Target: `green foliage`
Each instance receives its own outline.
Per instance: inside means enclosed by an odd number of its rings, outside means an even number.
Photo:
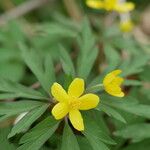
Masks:
[[[107,42],[104,48],[104,51],[106,58],[107,63],[110,64],[107,69],[107,71],[110,71],[116,68],[119,64],[121,60],[120,61],[120,57],[119,53],[109,44]]]
[[[67,123],[64,128],[62,142],[61,150],[80,150],[77,140],[71,129]]]
[[[23,136],[20,141],[20,144],[24,144],[22,145],[18,148],[16,149],[19,150],[37,150],[52,136],[56,129],[57,129],[58,125],[59,122],[58,122],[51,117],[47,117],[46,119],[42,121],[36,126]]]
[[[150,144],[150,127],[149,123],[150,119],[150,96],[149,87],[150,82],[149,63],[150,58],[149,54],[149,46],[138,42],[138,35],[135,30],[136,37],[129,33],[127,34],[121,33],[116,23],[114,18],[106,17],[103,11],[91,9],[85,6],[85,1],[74,1],[67,2],[63,1],[49,1],[50,5],[45,5],[40,10],[36,10],[25,16],[23,20],[8,22],[0,28],[0,124],[0,149],[5,150],[100,150],[149,150]],[[84,94],[88,93],[96,93],[100,98],[100,104],[93,110],[85,111],[81,111],[85,128],[81,133],[72,127],[67,114],[62,120],[55,120],[52,116],[51,111],[56,103],[53,99],[50,93],[50,88],[54,82],[61,83],[66,90],[71,81],[76,77],[80,77],[84,79],[86,83],[85,87],[86,89]],[[122,88],[125,93],[125,98],[119,98],[108,95],[102,86],[96,84],[101,84],[106,74],[115,69],[122,69],[122,76],[126,78]],[[8,0],[5,2],[0,2],[0,11],[7,10],[25,2],[22,0]],[[26,112],[25,116],[17,121],[21,115]],[[98,87],[92,90],[92,86]],[[68,11],[71,19],[68,17]],[[108,24],[112,20],[111,25]]]
[[[119,114],[116,110],[111,107],[107,106],[109,105],[104,104],[100,104],[97,108],[97,110],[105,112],[108,116],[112,117],[124,123],[126,123],[125,119],[120,115],[122,114]]]
[[[38,107],[43,105],[43,103],[42,102],[22,100],[21,101],[15,102],[1,102],[0,105],[0,116],[1,114],[0,121],[1,121],[10,117],[11,116],[13,116],[19,114],[23,112],[26,112]]]
[[[0,51],[0,76],[4,78],[4,77],[11,80],[15,81],[19,82],[18,81],[22,80],[23,77],[25,72],[25,66],[21,59],[20,58],[20,54],[19,50],[16,45],[16,41],[24,41],[25,38],[23,33],[18,23],[16,22],[12,22],[7,26],[3,28],[0,29],[0,46],[1,44]]]
[[[28,88],[20,84],[13,82],[13,81],[2,78],[0,80],[0,99],[7,98],[7,99],[9,98],[13,98],[20,97],[32,99],[45,99],[45,98],[40,92],[36,91],[31,88]]]
[[[55,80],[55,76],[54,71],[52,60],[50,54],[47,55],[42,57],[40,53],[38,55],[38,51],[33,50],[29,50],[23,45],[21,45],[20,48],[22,51],[22,55],[25,61],[28,66],[36,76],[39,81],[46,92],[49,93],[49,90],[52,84]]]
[[[31,126],[34,121],[35,121],[44,113],[48,106],[47,104],[43,104],[45,105],[36,108],[32,110],[23,117],[12,129],[8,136],[8,138],[10,138],[15,135],[25,130],[26,129],[27,129]]]
[[[148,55],[141,54],[140,55],[136,55],[133,59],[129,59],[125,61],[124,62],[120,67],[123,71],[124,71],[123,76],[126,76],[138,73],[144,70],[143,69],[143,68],[147,63],[150,58]],[[140,56],[142,55],[142,57]],[[140,58],[140,62],[139,60]]]
[[[150,129],[150,125],[147,123],[141,123],[137,124],[134,124],[126,127],[122,129],[117,131],[114,133],[116,136],[120,136],[124,138],[128,138],[132,139],[133,142],[138,142],[145,139],[150,138],[150,131],[149,133]]]
[[[80,50],[79,55],[78,53],[77,70],[77,76],[82,77],[80,78],[86,79],[88,76],[92,68],[96,58],[98,54],[98,49],[95,45],[96,43],[95,38],[92,33],[89,23],[87,19],[85,19],[82,25],[82,28],[81,35],[82,36],[78,37],[78,43]]]
[[[122,98],[122,100],[120,101],[114,100],[118,98],[114,98],[106,96],[107,97],[103,97],[103,103],[118,109],[134,114],[140,116],[147,118],[150,118],[150,107],[149,105],[139,104],[137,100],[136,99],[132,97],[128,97]]]
[[[70,76],[75,77],[75,71],[74,66],[70,57],[66,50],[61,46],[60,45],[59,55],[60,53],[60,58],[64,72],[68,75],[72,75]]]
[[[84,114],[85,130],[83,133],[88,140],[90,144],[94,150],[98,149],[100,147],[104,150],[108,150],[109,148],[103,143],[112,144],[112,145],[116,144],[114,140],[113,140],[105,133],[101,130],[97,124],[93,121],[92,116],[91,116],[87,114],[85,116]]]
[[[2,149],[13,150],[17,150],[16,149],[15,145],[14,145],[8,141],[7,136],[10,131],[10,128],[1,128],[0,131],[0,142],[1,146],[0,144],[1,148]]]

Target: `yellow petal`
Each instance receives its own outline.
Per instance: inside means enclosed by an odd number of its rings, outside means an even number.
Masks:
[[[118,0],[104,0],[105,6],[104,6],[107,11],[111,11],[115,8],[114,7],[116,4]]]
[[[112,96],[120,97],[124,97],[125,94],[122,92],[119,94],[115,94]]]
[[[123,22],[120,23],[120,30],[123,32],[131,32],[134,27],[134,25],[132,21],[130,20]]]
[[[122,92],[120,87],[116,85],[110,84],[111,85],[107,85],[105,88],[105,91],[111,95],[113,96],[122,97],[124,96],[124,93]]]
[[[114,9],[120,13],[125,13],[133,10],[135,7],[134,3],[130,2],[125,2],[127,3],[120,4],[116,4]]]
[[[67,102],[69,98],[69,97],[66,92],[60,84],[56,83],[54,83],[51,88],[51,92],[55,99],[60,102]]]
[[[84,91],[84,80],[79,78],[75,78],[70,85],[68,89],[68,95],[73,97],[77,97],[76,98],[82,95]]]
[[[58,120],[61,119],[67,115],[68,111],[68,107],[66,103],[59,103],[55,105],[52,110],[52,114],[55,118],[56,119]]]
[[[87,0],[86,3],[86,5],[92,8],[99,9],[103,8],[104,7],[104,3],[103,2],[99,0],[100,1],[94,0]]]
[[[84,129],[83,119],[80,112],[78,111],[80,110],[73,110],[69,112],[69,118],[74,128],[79,131],[83,131]]]
[[[116,77],[118,75],[123,71],[120,70],[115,70],[111,72],[106,75],[103,81],[103,85],[106,86],[113,81]]]
[[[123,71],[118,69],[116,70],[115,70],[109,73],[112,74],[115,76],[119,75],[119,74]]]
[[[110,83],[116,86],[119,86],[123,83],[124,79],[120,77],[117,77]]]
[[[83,96],[78,99],[81,103],[80,106],[80,108],[78,109],[83,110],[88,110],[94,108],[98,105],[99,101],[100,101],[98,96],[94,94],[87,94]]]

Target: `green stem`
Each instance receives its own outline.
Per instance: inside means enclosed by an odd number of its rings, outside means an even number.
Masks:
[[[97,84],[97,85],[87,88],[86,91],[99,91],[103,89],[103,84]]]

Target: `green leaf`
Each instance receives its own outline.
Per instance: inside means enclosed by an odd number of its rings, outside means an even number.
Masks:
[[[77,138],[80,148],[80,150],[92,150],[92,148],[90,144],[86,138],[81,136],[78,136]]]
[[[131,138],[133,142],[138,142],[148,138],[150,138],[150,131],[149,133],[150,129],[150,124],[146,123],[137,123],[139,124],[135,124],[127,126],[124,128],[120,130],[115,131],[114,134],[114,135],[119,136],[125,138],[129,138],[127,139]]]
[[[0,100],[9,99],[18,97],[18,94],[12,93],[3,93],[1,94],[0,95]]]
[[[100,148],[101,146],[102,150],[109,150],[107,146],[102,142],[104,142],[108,144],[116,144],[106,133],[102,132],[102,131],[96,123],[94,122],[92,117],[87,114],[85,114],[83,118],[84,118],[85,130],[84,129],[83,133],[90,143],[94,150],[98,149],[99,146]]]
[[[107,71],[111,71],[115,69],[119,64],[121,60],[120,61],[120,56],[118,52],[116,52],[118,51],[114,49],[110,44],[106,43],[104,47],[104,51],[106,58],[108,64],[109,64],[107,68]]]
[[[137,55],[136,55],[132,58],[128,59],[125,61],[124,62],[119,68],[122,70],[123,70],[122,76],[127,76],[138,73],[142,71],[143,71],[143,67],[147,64],[150,59],[150,57],[148,55],[144,54],[143,53],[141,58],[141,54]]]
[[[31,70],[37,78],[39,81],[41,85],[48,94],[49,94],[49,90],[52,84],[55,80],[55,73],[51,56],[50,54],[44,55],[46,56],[41,55],[39,51],[32,49],[29,50],[25,45],[21,44],[20,43],[20,48],[22,52],[22,55],[24,60],[27,65]]]
[[[66,122],[65,127],[63,133],[62,143],[61,150],[80,150],[77,140],[74,134],[68,124]]]
[[[95,138],[89,134],[85,134],[86,137],[91,145],[93,149],[94,150],[99,150],[97,149],[101,148],[101,150],[109,150],[109,149],[104,143],[99,140],[100,139]]]
[[[1,62],[0,65],[0,71],[1,69],[0,74],[1,77],[9,79],[13,81],[17,81],[16,82],[21,80],[22,79],[25,72],[25,66],[22,62],[16,61],[10,61],[6,62]]]
[[[59,122],[55,120],[51,117],[47,117],[46,119],[41,122],[32,129],[31,130],[31,131],[27,133],[21,138],[20,143],[22,144],[24,145],[22,145],[18,148],[16,149],[19,150],[37,150],[41,148],[44,144],[53,134],[57,128],[59,123]]]
[[[74,20],[71,19],[66,16],[65,16],[62,14],[58,12],[54,12],[52,16],[51,17],[58,23],[65,26],[66,27],[74,31],[78,31],[80,28],[80,24]]]
[[[145,82],[150,81],[150,77],[149,79],[150,75],[150,70],[149,72],[150,68],[150,65],[148,65],[144,67],[144,71],[140,74],[139,75],[139,76],[142,81],[147,81]]]
[[[69,28],[65,25],[56,23],[44,23],[46,24],[42,24],[41,26],[38,26],[38,29],[41,33],[46,34],[50,42],[54,42],[60,40],[58,39],[67,38],[73,38],[77,36],[77,32],[76,31]]]
[[[20,114],[20,113],[29,111],[35,108],[43,105],[44,103],[36,101],[31,101],[27,100],[29,101],[25,100],[20,100],[22,101],[10,102],[1,102],[0,105],[0,115],[6,115],[4,114],[9,115],[13,115]]]
[[[114,38],[112,38],[112,41],[111,41],[114,46],[118,49],[122,50],[122,49],[129,53],[130,54],[139,54],[137,53],[141,52],[141,50],[137,44],[136,40],[134,38],[127,36],[129,37],[125,37],[121,35],[122,36],[118,36]]]
[[[62,65],[64,72],[68,75],[72,75],[73,78],[75,75],[75,71],[73,63],[71,59],[71,58],[68,53],[64,48],[65,47],[60,46],[59,52]]]
[[[21,97],[25,98],[36,99],[45,99],[45,98],[40,92],[36,91],[31,88],[29,88],[15,82],[2,78],[0,78],[0,92],[3,92],[5,93],[2,93],[2,98],[0,98],[0,99],[5,98],[7,98],[6,96],[7,96],[8,93],[8,98],[11,98]],[[1,96],[1,93],[0,94]]]
[[[96,41],[95,43],[95,38],[92,33],[88,20],[86,19],[83,23],[81,34],[81,37],[78,37],[78,42],[80,49],[79,56],[78,54],[77,69],[77,74],[78,76],[84,78],[85,80],[88,76],[92,68],[98,54],[98,49],[95,45]]]
[[[144,147],[144,150],[149,150],[150,146],[150,140],[148,139],[137,143],[130,144],[127,146],[123,148],[120,149],[122,150],[143,150]]]
[[[150,106],[148,105],[140,104],[132,97],[128,97],[130,96],[122,98],[122,100],[120,101],[116,100],[120,98],[116,98],[105,96],[107,97],[102,97],[103,101],[101,102],[108,105],[119,109],[133,114],[147,118],[150,118]]]
[[[104,112],[109,116],[114,118],[124,123],[126,123],[125,119],[114,109],[113,108],[108,106],[109,105],[104,104],[100,104],[96,109]]]
[[[28,113],[14,126],[8,136],[8,138],[10,138],[15,135],[25,130],[26,129],[28,129],[32,124],[34,122],[45,112],[49,105],[45,104],[44,105],[36,108],[32,110],[30,110],[32,111]]]
[[[129,79],[131,80],[126,79],[124,83],[123,84],[123,85],[128,86],[141,86],[142,84],[142,82],[137,80],[133,80]]]
[[[0,128],[0,148],[3,150],[16,150],[16,149],[15,145],[14,145],[7,140],[7,136],[10,131],[10,128]]]

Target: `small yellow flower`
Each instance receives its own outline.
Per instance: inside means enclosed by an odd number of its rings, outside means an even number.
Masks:
[[[104,9],[104,2],[100,0],[87,0],[86,3],[86,5],[92,8],[99,9]]]
[[[115,70],[111,72],[106,75],[103,81],[103,85],[105,89],[105,91],[111,95],[119,97],[123,97],[124,95],[124,93],[122,91],[120,86],[124,80],[124,79],[118,76],[122,71],[120,70]]]
[[[80,131],[82,131],[84,130],[84,126],[83,119],[79,110],[88,110],[94,108],[98,105],[99,101],[99,97],[96,95],[91,93],[83,95],[82,97],[82,95],[85,89],[84,86],[84,80],[79,78],[75,78],[70,85],[68,89],[68,92],[66,92],[60,84],[56,83],[53,84],[51,88],[51,92],[56,101],[58,101],[58,103],[53,107],[52,111],[52,115],[58,120],[63,118],[68,114],[70,120],[74,128]]]
[[[116,11],[120,13],[125,13],[130,11],[134,9],[135,6],[134,3],[130,2],[124,2],[122,3],[118,1],[120,0],[87,0],[86,2],[87,6],[92,7],[90,8],[100,9],[104,9],[108,11]]]
[[[126,20],[128,21],[121,22],[120,25],[120,30],[123,32],[131,32],[134,26],[133,22],[130,20]]]

